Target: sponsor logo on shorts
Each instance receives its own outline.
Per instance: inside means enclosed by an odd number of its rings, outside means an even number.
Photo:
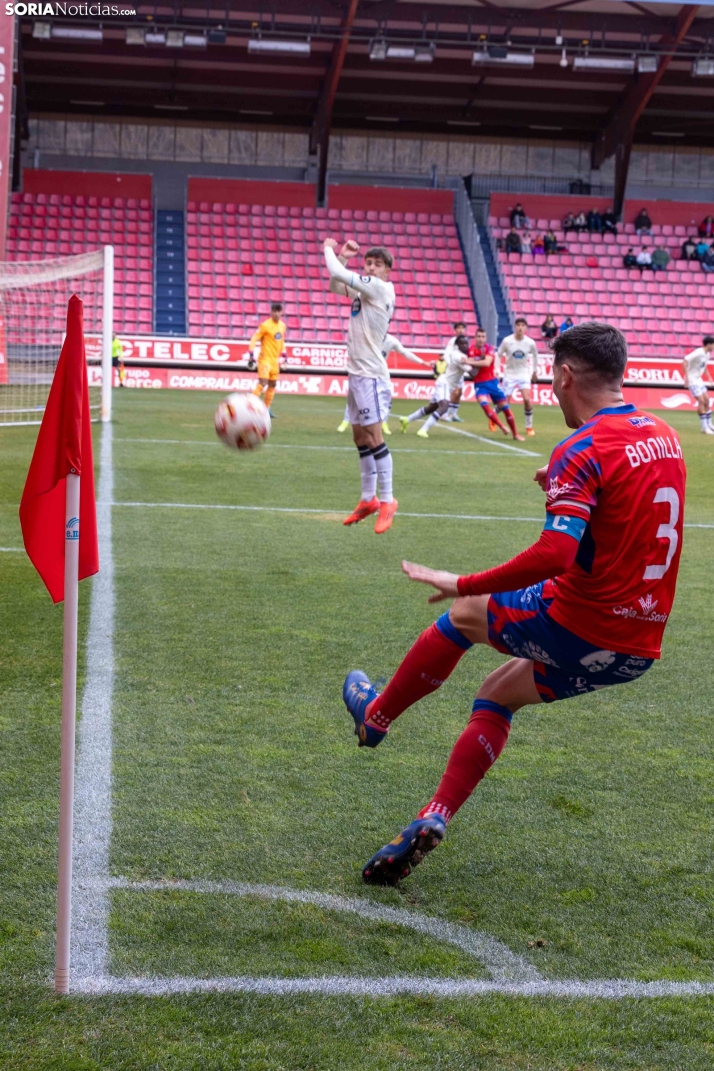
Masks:
[[[597,650],[586,655],[580,659],[580,664],[587,668],[590,673],[597,673],[609,667],[616,659],[616,653],[608,650]]]

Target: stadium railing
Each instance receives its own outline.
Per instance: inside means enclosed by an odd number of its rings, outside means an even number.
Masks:
[[[461,184],[454,196],[454,215],[461,240],[463,250],[473,285],[482,327],[486,330],[488,341],[493,345],[497,344],[498,315],[488,276],[485,260],[478,231],[471,204],[465,186]]]

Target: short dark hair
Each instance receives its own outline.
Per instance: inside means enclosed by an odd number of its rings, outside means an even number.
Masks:
[[[480,333],[487,334],[486,330],[482,326],[478,326],[476,330],[476,334]]]
[[[453,323],[453,329],[455,330],[459,327],[466,327],[466,325],[464,321],[460,320]]]
[[[271,312],[278,311],[282,311],[283,307],[282,303],[280,302],[275,302],[271,303]]]
[[[365,254],[365,259],[369,257],[381,259],[390,270],[393,265],[393,258],[390,252],[385,247],[375,246],[368,249]]]
[[[624,375],[627,361],[627,345],[625,337],[617,328],[605,323],[590,321],[574,326],[551,341],[549,345],[554,357],[554,365],[558,366],[564,363],[572,363],[599,381],[605,383],[620,383]]]
[[[467,351],[469,346],[469,342],[468,338],[464,335],[459,335],[456,340],[456,345],[460,350],[462,347],[465,344]]]
[[[526,325],[527,327],[527,321],[525,317],[523,316],[517,316],[514,322],[514,326],[518,324],[518,323],[522,323]]]
[[[710,335],[705,335],[703,338],[703,346],[714,344],[714,336]]]

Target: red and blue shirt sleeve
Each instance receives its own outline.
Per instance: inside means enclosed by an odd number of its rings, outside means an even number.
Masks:
[[[546,528],[564,532],[563,522],[556,522],[555,517],[566,517],[577,518],[587,525],[601,489],[602,473],[591,430],[582,429],[557,446],[551,457],[546,478]]]

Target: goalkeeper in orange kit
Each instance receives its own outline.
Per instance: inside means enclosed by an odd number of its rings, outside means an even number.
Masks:
[[[249,345],[252,351],[255,346],[259,344],[260,350],[257,363],[258,369],[258,383],[252,393],[260,397],[264,396],[265,403],[270,411],[280,371],[280,360],[285,351],[285,342],[286,326],[281,317],[283,307],[281,303],[275,302],[271,304],[271,316],[262,322],[250,340]],[[275,415],[271,412],[271,418]]]

